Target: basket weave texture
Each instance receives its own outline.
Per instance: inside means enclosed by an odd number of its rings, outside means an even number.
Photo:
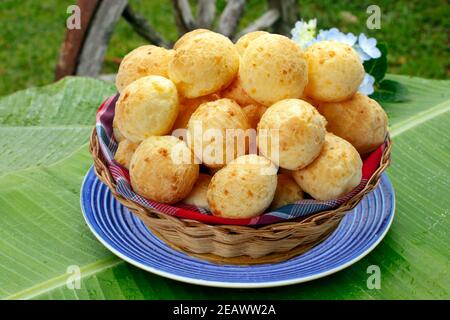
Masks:
[[[210,225],[195,220],[183,219],[143,207],[137,203],[124,198],[117,192],[115,182],[109,170],[100,148],[95,128],[90,136],[90,151],[93,157],[95,173],[103,183],[107,185],[115,198],[123,205],[144,222],[147,227],[159,238],[175,249],[196,257],[217,263],[246,265],[266,263],[274,263],[286,260],[305,252],[325,239],[334,231],[345,214],[352,209],[370,192],[378,185],[383,171],[389,166],[392,143],[388,135],[386,145],[379,166],[368,181],[366,187],[336,209],[325,211],[303,218],[261,226],[219,225]]]

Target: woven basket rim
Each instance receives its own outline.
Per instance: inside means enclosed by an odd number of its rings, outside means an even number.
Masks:
[[[188,226],[196,226],[203,225],[228,232],[233,232],[238,230],[241,232],[254,232],[260,230],[269,230],[273,232],[280,232],[310,222],[318,224],[337,215],[341,218],[347,212],[351,210],[359,204],[364,197],[378,186],[382,174],[390,164],[391,158],[392,141],[388,131],[385,141],[385,146],[380,160],[380,164],[368,180],[365,187],[349,199],[334,209],[318,212],[305,217],[294,218],[289,220],[276,222],[263,225],[243,225],[221,224],[211,224],[192,219],[182,218],[147,208],[131,200],[125,198],[118,194],[116,188],[116,184],[102,153],[97,136],[96,128],[94,127],[91,134],[90,139],[89,149],[94,161],[94,171],[101,181],[106,184],[118,201],[128,208],[140,209],[157,215],[166,219],[177,220]]]

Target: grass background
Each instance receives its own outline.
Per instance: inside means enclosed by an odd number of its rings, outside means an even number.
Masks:
[[[449,26],[450,6],[446,0],[423,1],[406,0],[398,1],[380,1],[376,3],[382,10],[381,30],[367,30],[365,23],[368,16],[366,9],[374,1],[346,1],[324,0],[315,2],[299,0],[300,14],[305,19],[318,18],[318,28],[337,27],[343,31],[357,34],[363,32],[389,44],[389,72],[431,78],[445,79],[450,75],[449,42]],[[65,34],[65,22],[68,16],[66,10],[69,5],[74,4],[76,0],[0,0],[0,96],[28,87],[52,83],[60,46]],[[170,0],[129,0],[134,8],[146,17],[159,32],[172,41],[177,38],[172,12]],[[110,43],[104,65],[104,73],[116,72],[117,67],[116,58],[121,57],[134,48],[145,43],[122,18],[117,26]],[[241,28],[260,15],[266,8],[266,1],[249,0],[240,27]],[[225,5],[225,0],[218,0],[218,7],[220,11]]]

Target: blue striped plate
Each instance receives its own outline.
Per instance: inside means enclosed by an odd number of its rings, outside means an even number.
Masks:
[[[375,248],[388,231],[394,216],[395,200],[394,191],[387,175],[383,174],[380,185],[362,201],[352,212],[347,214],[333,234],[323,242],[302,255],[281,263],[250,266],[217,265],[187,255],[171,248],[152,234],[141,221],[115,200],[109,190],[96,176],[91,168],[84,180],[81,190],[81,207],[88,226],[100,242],[117,256],[138,267],[161,276],[189,283],[218,287],[251,288],[280,286],[304,282],[323,277],[348,267],[362,258]]]

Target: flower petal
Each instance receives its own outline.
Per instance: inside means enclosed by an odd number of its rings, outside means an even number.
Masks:
[[[373,86],[375,82],[375,78],[369,74],[367,73],[366,73],[362,82],[358,89],[359,92],[365,95],[369,95],[373,93],[374,92],[374,88]]]
[[[358,43],[361,47],[365,46],[367,42],[367,38],[365,34],[363,33],[361,33],[358,38]]]
[[[366,61],[371,59],[371,57],[365,52],[364,51],[359,45],[355,45],[357,46],[354,46],[355,51],[357,52],[362,62]]]
[[[375,46],[376,47],[372,47],[368,50],[366,52],[371,58],[376,59],[380,57],[381,57],[381,51]]]

